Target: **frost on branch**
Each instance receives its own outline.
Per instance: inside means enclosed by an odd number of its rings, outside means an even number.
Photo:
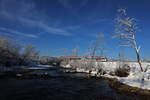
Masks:
[[[140,53],[139,54],[140,50],[140,46],[137,45],[136,39],[135,35],[136,35],[138,29],[137,27],[135,18],[128,17],[125,9],[118,9],[118,15],[116,19],[115,18],[116,26],[116,34],[112,37],[119,37],[122,41],[120,44],[120,46],[129,46],[133,48],[135,50],[137,61],[139,64],[141,70],[143,73],[143,70],[141,62]]]

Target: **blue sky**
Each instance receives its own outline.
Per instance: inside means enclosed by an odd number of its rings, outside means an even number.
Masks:
[[[113,20],[116,16],[116,12],[118,8],[126,8],[129,16],[134,17],[138,20],[138,24],[141,31],[137,33],[137,38],[138,42],[141,46],[141,53],[142,57],[146,58],[150,58],[149,36],[150,38],[150,22],[149,24],[150,16],[150,1],[148,0],[0,0],[0,36],[3,36],[12,38],[18,42],[25,44],[29,44],[30,43],[36,46],[41,53],[41,55],[64,55],[63,51],[66,50],[70,51],[76,47],[80,48],[80,54],[83,55],[86,53],[91,41],[95,39],[96,35],[103,31],[104,35],[105,45],[106,50],[105,55],[113,58],[117,57],[119,50],[118,44],[118,40],[111,38],[114,33],[114,24]],[[135,55],[132,49],[127,48],[125,49],[126,55],[130,58],[134,58]]]

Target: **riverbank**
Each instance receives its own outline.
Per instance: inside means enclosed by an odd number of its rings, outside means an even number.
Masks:
[[[140,94],[130,95],[124,91],[120,91],[115,87],[120,86],[118,87],[122,86],[120,85],[111,79],[107,79],[102,77],[92,77],[85,73],[66,73],[66,70],[71,70],[69,69],[65,69],[57,67],[55,67],[48,69],[32,70],[32,72],[21,73],[17,73],[12,75],[10,74],[2,78],[0,78],[0,84],[1,82],[0,88],[1,92],[0,93],[0,100],[44,100],[73,100],[142,100],[142,96]],[[147,97],[143,100],[150,100],[146,98],[150,97],[147,95],[143,95]]]
[[[114,90],[109,87],[108,82],[109,81],[101,79],[95,78],[97,79],[93,78],[89,79],[90,78],[82,78],[62,77],[58,77],[56,78],[47,78],[49,79],[42,78],[22,79],[10,78],[12,79],[4,79],[0,80],[1,85],[0,86],[1,91],[0,96],[0,100],[132,100],[136,98],[136,97],[127,96],[124,94],[120,94],[118,93]]]
[[[68,68],[72,68],[76,71],[74,72],[80,72],[89,73],[91,77],[92,76],[102,77],[100,76],[102,76],[110,78],[117,78],[119,82],[130,86],[139,88],[144,89],[150,90],[150,66],[149,68],[150,63],[144,62],[142,62],[142,66],[144,70],[143,72],[141,71],[139,66],[137,62],[118,62],[120,61],[112,62],[94,62],[84,61],[86,62],[80,61],[75,61],[71,60],[67,65],[62,65],[62,67]]]

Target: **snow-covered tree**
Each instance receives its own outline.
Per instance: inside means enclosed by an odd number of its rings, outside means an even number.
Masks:
[[[79,52],[79,47],[77,45],[71,52],[72,54],[70,55],[74,56],[78,56]]]
[[[34,46],[30,44],[31,45],[26,45],[22,54],[23,59],[25,60],[29,60],[32,61],[30,60],[34,61],[38,59],[39,55],[39,53]]]
[[[142,63],[141,65],[140,51],[140,47],[141,46],[137,45],[136,38],[137,30],[138,30],[135,18],[129,17],[126,12],[126,9],[118,9],[118,15],[116,19],[115,17],[116,27],[116,35],[115,33],[114,37],[118,37],[122,39],[122,43],[119,45],[124,46],[129,46],[133,48],[135,50],[137,61],[139,64],[141,70],[143,73]]]
[[[99,52],[102,57],[104,53],[104,47],[103,42],[104,34],[103,33],[99,33],[96,37],[96,40],[92,42],[90,50],[90,56],[92,57],[96,56],[94,55]]]
[[[16,60],[18,60],[20,56],[19,57],[20,53],[21,47],[19,44],[15,43],[16,42],[11,40],[11,39],[3,37],[0,37],[0,65],[9,66],[15,65],[19,62]]]

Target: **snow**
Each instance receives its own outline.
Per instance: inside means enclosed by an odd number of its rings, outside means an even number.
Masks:
[[[135,74],[131,74],[127,77],[124,77],[112,76],[108,74],[102,75],[103,76],[109,78],[114,78],[118,79],[118,81],[127,85],[134,87],[136,87],[144,89],[150,90],[150,79],[147,78],[148,75],[150,78],[150,74],[142,72],[140,72]]]
[[[78,72],[80,72],[83,73],[81,72],[85,73],[89,73],[89,70],[82,69],[80,68],[76,68],[77,73]]]
[[[150,90],[150,63],[144,62],[142,64],[143,68],[145,72],[141,72],[140,69],[139,64],[136,62],[124,62],[124,64],[128,64],[130,67],[130,72],[128,77],[121,77],[109,75],[110,72],[114,72],[117,67],[119,66],[119,62],[96,62],[95,65],[96,67],[99,63],[100,64],[104,65],[102,66],[103,70],[107,73],[104,75],[100,75],[102,76],[110,78],[114,78],[118,79],[118,81],[127,85],[134,87],[143,88],[141,89],[146,89]],[[76,68],[76,72],[83,72],[88,73],[90,72],[91,76],[95,76],[97,73],[97,71],[96,70],[92,70],[91,68],[91,72],[88,70],[85,69],[87,68]],[[72,66],[67,65],[68,68],[68,66],[70,67]]]
[[[64,67],[68,68],[71,68],[71,66],[69,64]]]
[[[131,70],[129,76],[127,77],[121,77],[108,75],[108,74],[102,76],[110,78],[114,78],[118,79],[118,81],[127,85],[134,87],[136,87],[144,89],[150,90],[150,69],[149,69],[145,72],[141,72],[139,68],[138,69],[139,66],[136,67],[135,64],[138,65],[136,63],[132,64],[129,64],[134,66],[131,66]],[[148,64],[150,64],[150,63],[145,63],[145,65],[143,62],[143,64],[144,70]]]
[[[0,72],[14,71],[25,69],[47,69],[52,67],[54,66],[48,65],[36,65],[34,66],[16,66],[6,67],[0,66]]]
[[[108,74],[102,75],[103,76],[109,78],[114,78],[118,79],[118,81],[127,85],[134,87],[138,87],[138,88],[150,90],[150,79],[149,79],[146,77],[144,76],[149,76],[150,78],[150,74],[145,73],[143,72],[144,73],[140,72],[142,73],[137,73],[133,75],[134,74],[130,74],[128,77],[124,77],[112,76]]]
[[[145,89],[146,89],[150,90],[150,81],[148,80],[142,80],[131,78],[125,78],[123,79],[119,79],[119,82],[123,83],[127,85],[140,88]]]
[[[36,66],[32,66],[24,69],[47,69],[52,67],[54,66],[48,65],[38,65]]]
[[[150,90],[150,70],[145,71],[147,72],[138,72],[138,71],[134,73],[132,71],[128,77],[120,78],[117,80],[120,82],[131,86],[140,88],[145,89],[146,89]]]

